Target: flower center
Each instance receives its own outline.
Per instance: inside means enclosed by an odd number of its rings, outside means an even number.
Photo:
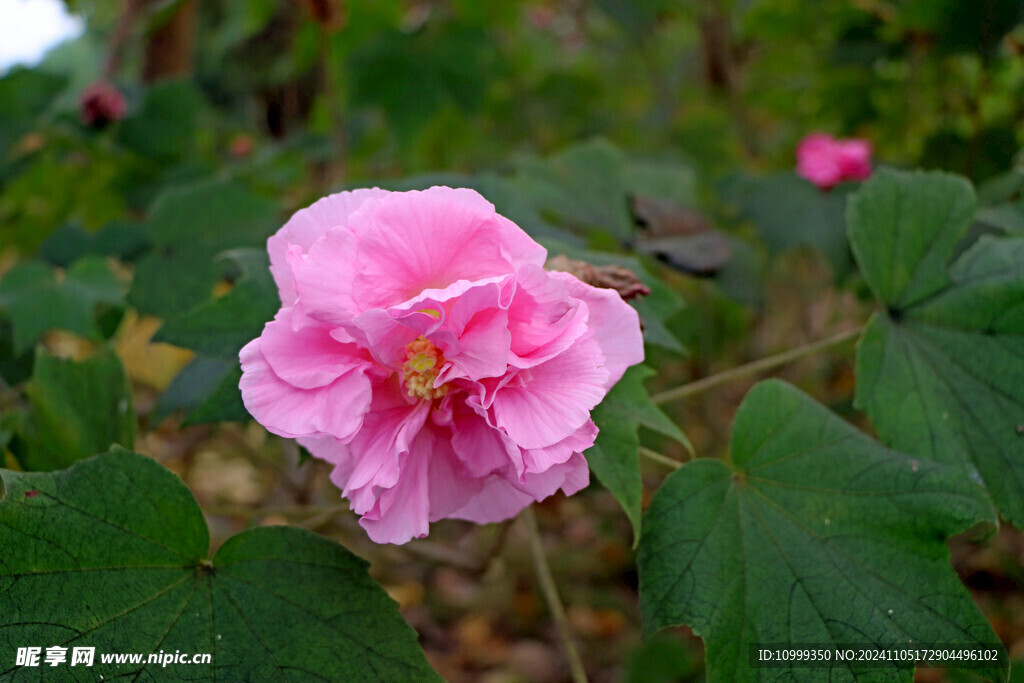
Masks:
[[[417,398],[425,398],[429,400],[445,396],[449,390],[449,385],[443,385],[435,388],[434,382],[440,369],[444,363],[443,353],[422,335],[406,346],[406,360],[402,367],[403,382],[410,396]]]

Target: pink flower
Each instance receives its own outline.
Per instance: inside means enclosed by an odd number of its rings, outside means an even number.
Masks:
[[[855,138],[838,140],[824,133],[815,132],[808,135],[801,140],[796,149],[797,167],[797,174],[813,183],[821,189],[826,190],[845,180],[865,180],[870,176],[872,147],[870,141]]]
[[[85,125],[95,128],[102,128],[113,122],[119,121],[124,117],[126,110],[126,101],[122,93],[111,84],[105,81],[97,81],[88,86],[81,94],[79,102],[81,119]]]
[[[589,474],[582,452],[593,445],[597,430],[589,414],[627,369],[644,358],[638,316],[613,290],[594,288],[565,273],[544,271],[546,251],[473,190],[436,187],[418,193],[365,189],[331,195],[296,213],[268,242],[272,270],[283,306],[261,335],[242,349],[242,395],[249,412],[271,432],[296,439],[315,456],[333,464],[332,476],[374,542],[402,543],[427,534],[429,522],[454,517],[484,523],[503,520],[560,489],[570,495],[587,485]]]

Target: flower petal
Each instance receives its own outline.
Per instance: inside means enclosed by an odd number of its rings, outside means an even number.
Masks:
[[[364,418],[362,428],[348,445],[354,464],[350,475],[342,486],[344,495],[350,500],[353,510],[360,514],[366,514],[377,502],[380,489],[388,489],[399,484],[404,462],[429,413],[430,404],[424,401],[410,402],[402,392],[397,375],[375,387],[372,405]]]
[[[356,267],[352,260],[357,240],[348,228],[331,228],[309,248],[308,253],[302,254],[293,248],[287,252],[286,256],[293,275],[294,288],[305,315],[328,325],[341,326],[348,324],[363,308],[357,303],[352,290],[352,281]]]
[[[539,449],[523,449],[522,456],[526,474],[521,478],[546,471],[554,466],[568,461],[574,453],[582,453],[593,445],[599,430],[592,420],[588,420],[584,425],[571,435],[554,445]]]
[[[514,355],[509,364],[522,368],[532,367],[557,355],[566,349],[586,332],[588,312],[586,307],[573,297],[560,279],[536,266],[528,265],[519,269],[516,274],[516,289],[508,310],[510,332],[512,336],[511,350]]]
[[[598,344],[589,334],[563,353],[529,370],[520,370],[514,379],[496,391],[492,406],[497,426],[505,430],[515,443],[524,448],[542,448],[555,444],[573,434],[589,420],[591,410],[599,403],[606,393],[605,385],[609,376]]]
[[[551,272],[551,276],[563,284],[572,296],[586,303],[588,310],[587,325],[601,349],[609,375],[604,388],[609,390],[622,376],[628,367],[644,361],[643,340],[638,313],[614,290],[594,287],[582,282],[570,274],[561,272]]]
[[[373,371],[370,355],[354,343],[343,343],[336,340],[330,328],[323,326],[312,326],[294,330],[291,321],[291,308],[282,308],[274,320],[266,325],[261,337],[260,350],[277,377],[300,389],[311,389],[326,386],[345,373],[358,368],[368,371]]]
[[[270,431],[281,436],[290,437],[329,434],[343,441],[350,440],[359,430],[371,401],[371,383],[365,372],[366,366],[351,369],[326,386],[309,389],[298,388],[277,376],[260,349],[261,337],[242,347],[240,357],[243,373],[240,384],[243,401],[250,414]]]
[[[333,227],[346,225],[348,216],[360,207],[366,199],[385,196],[389,192],[376,188],[347,191],[327,196],[307,207],[296,212],[280,230],[268,239],[267,246],[271,264],[271,272],[278,287],[283,306],[290,306],[295,302],[296,294],[292,277],[292,271],[286,257],[289,247],[294,245],[299,247],[300,253],[305,254],[315,242]]]
[[[511,246],[503,244],[513,233],[507,222],[499,221],[492,205],[473,190],[434,187],[424,191],[396,193],[370,203],[351,217],[350,225],[358,244],[358,269],[352,285],[355,298],[363,309],[378,307],[385,308],[411,299],[426,289],[443,289],[461,279],[472,281],[512,272],[523,247],[517,233]]]
[[[520,450],[506,434],[489,424],[486,418],[469,409],[464,402],[454,406],[451,443],[455,453],[472,476],[483,477],[505,468],[510,464],[516,467],[517,473],[521,473],[523,469],[522,456]]]
[[[450,514],[450,517],[481,523],[494,523],[513,517],[532,502],[543,500],[560,489],[568,496],[586,487],[589,482],[589,472],[586,461],[581,454],[575,453],[564,463],[555,465],[544,472],[528,474],[523,482],[514,482],[498,474],[489,477],[480,493],[474,496],[466,505]]]

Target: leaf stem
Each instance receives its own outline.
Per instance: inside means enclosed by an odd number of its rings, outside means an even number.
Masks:
[[[530,546],[539,583],[561,639],[572,679],[576,683],[587,683],[587,676],[569,625],[567,616],[547,561],[532,505],[526,507],[520,515],[527,530]]]
[[[679,469],[683,463],[675,459],[646,447],[640,445],[639,450],[639,454],[651,460],[672,468],[675,469]]]
[[[743,365],[655,394],[651,398],[655,404],[660,404],[694,395],[728,382],[745,377],[762,373],[841,344],[858,336],[863,328],[858,327],[818,341]]]

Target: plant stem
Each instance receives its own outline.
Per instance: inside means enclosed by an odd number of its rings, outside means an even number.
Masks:
[[[573,635],[569,626],[568,619],[546,558],[532,505],[525,508],[521,514],[528,535],[535,568],[541,588],[562,642],[572,678],[575,683],[587,683],[587,676],[581,658],[575,645]]]
[[[759,374],[843,343],[858,336],[863,329],[858,327],[798,348],[764,358],[655,394],[651,398],[654,403],[659,404],[691,396],[736,379]]]
[[[683,463],[675,459],[643,446],[639,446],[639,454],[651,460],[672,468],[675,469],[679,469]]]

